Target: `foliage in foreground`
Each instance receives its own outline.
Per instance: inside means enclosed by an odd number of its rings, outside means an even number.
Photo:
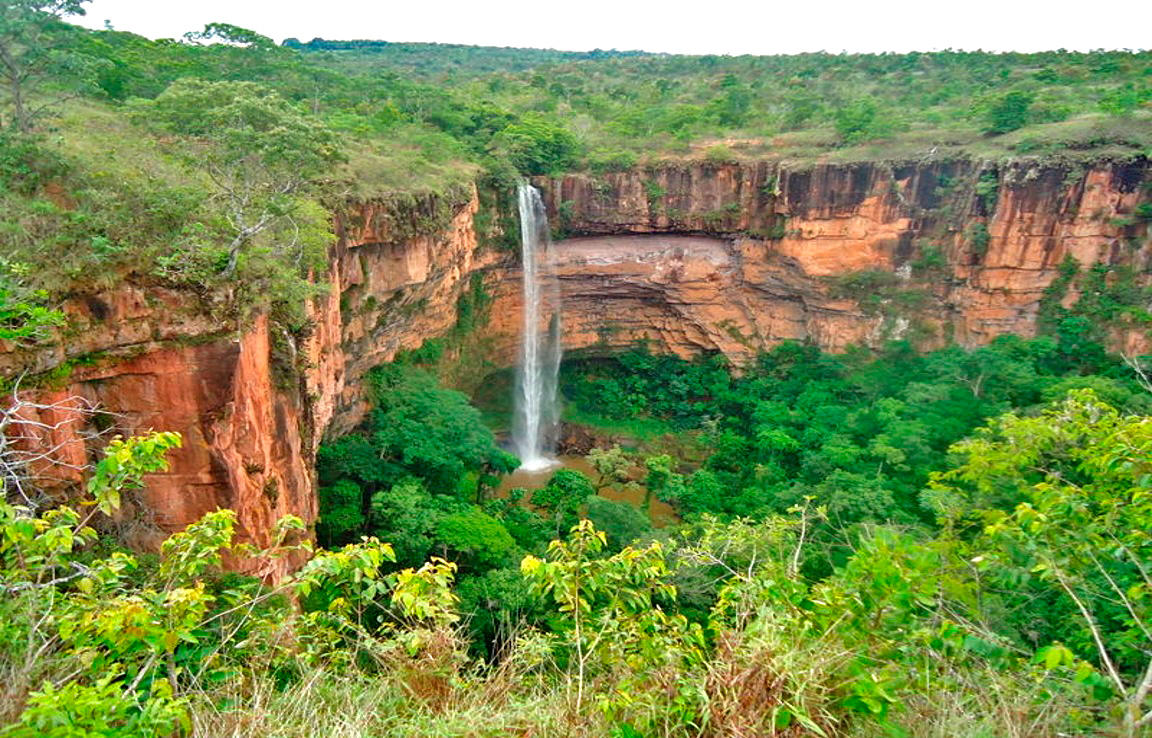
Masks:
[[[1149,638],[1152,509],[1148,469],[1152,421],[1123,415],[1081,390],[1034,419],[1005,415],[955,450],[959,464],[933,482],[931,498],[946,520],[945,534],[932,538],[883,525],[861,528],[851,555],[828,575],[813,580],[801,571],[806,549],[825,510],[806,506],[761,520],[700,518],[661,540],[610,550],[605,535],[585,519],[538,556],[524,557],[520,574],[536,609],[506,634],[502,650],[486,660],[467,656],[453,562],[434,558],[420,566],[394,570],[392,548],[373,539],[319,552],[294,576],[272,586],[221,573],[219,556],[252,554],[233,541],[233,514],[220,510],[168,539],[156,560],[93,550],[92,513],[65,507],[38,513],[5,504],[0,515],[0,585],[4,590],[4,707],[10,736],[160,736],[186,733],[307,735],[339,728],[339,735],[494,735],[528,731],[546,735],[688,736],[1055,735],[1093,733],[1143,736],[1152,720]],[[115,512],[115,491],[158,468],[171,434],[116,444],[93,478],[91,507]],[[1032,642],[1017,615],[1034,605],[1068,613],[1061,641]],[[299,521],[286,520],[270,557],[290,552]]]

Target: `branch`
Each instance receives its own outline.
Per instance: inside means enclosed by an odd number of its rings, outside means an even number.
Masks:
[[[73,573],[66,576],[59,577],[43,582],[38,582],[28,581],[6,586],[0,586],[0,590],[13,594],[34,589],[43,589],[53,587],[59,584],[65,583],[90,574],[92,569],[76,561],[72,561],[69,566],[73,569]]]
[[[11,398],[0,406],[0,485],[10,488],[31,508],[39,506],[31,499],[29,487],[35,488],[37,482],[48,480],[60,481],[62,477],[51,474],[52,470],[68,472],[70,477],[89,468],[86,453],[78,454],[83,461],[79,463],[68,461],[63,452],[74,444],[79,444],[83,447],[109,430],[97,431],[85,427],[98,408],[95,403],[79,395],[73,395],[52,403],[33,402],[21,395],[19,378],[11,391]]]
[[[1088,556],[1096,567],[1098,571],[1102,574],[1118,597],[1122,604],[1131,616],[1133,621],[1141,631],[1149,642],[1152,643],[1152,635],[1142,617],[1137,612],[1134,606],[1124,591],[1108,572],[1095,555],[1089,551]]]
[[[1137,714],[1141,707],[1152,691],[1152,658],[1151,658],[1136,692],[1131,701],[1131,705]],[[1141,727],[1152,722],[1152,710],[1150,710],[1136,721],[1136,727]]]
[[[1122,352],[1121,356],[1125,365],[1132,369],[1142,387],[1148,392],[1152,392],[1152,380],[1145,370],[1142,363],[1138,357],[1132,356]]]
[[[1063,574],[1058,567],[1052,566],[1051,569],[1061,587],[1073,601],[1089,629],[1097,648],[1101,661],[1105,667],[1108,674],[1117,687],[1120,694],[1128,692],[1123,680],[1109,655],[1098,626],[1090,611],[1079,596],[1075,592]]]

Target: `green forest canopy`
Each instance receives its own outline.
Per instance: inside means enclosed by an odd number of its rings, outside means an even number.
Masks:
[[[514,465],[464,398],[412,367],[386,366],[373,375],[373,409],[364,425],[322,450],[320,538],[331,550],[311,552],[301,520],[282,520],[266,557],[296,556],[308,563],[277,585],[226,573],[220,557],[250,554],[234,542],[234,515],[219,510],[167,540],[156,557],[138,556],[95,534],[145,472],[161,470],[174,433],[111,442],[80,505],[36,509],[7,500],[0,504],[0,736],[158,736],[190,734],[512,735],[988,735],[1147,734],[1152,718],[1149,394],[1103,346],[1110,311],[1143,309],[1148,295],[1130,278],[1091,271],[1089,299],[1070,307],[1049,299],[1036,341],[1005,338],[985,348],[916,354],[906,346],[834,356],[791,344],[763,356],[740,377],[716,358],[689,363],[639,352],[565,367],[571,402],[610,421],[652,420],[698,455],[602,453],[598,481],[568,470],[535,495],[493,496],[493,482]],[[253,31],[219,23],[175,41],[80,29],[60,21],[84,6],[76,0],[15,0],[0,8],[4,87],[0,104],[0,339],[31,344],[60,321],[51,297],[77,287],[109,286],[129,276],[183,287],[234,288],[238,310],[270,310],[284,330],[306,330],[300,307],[315,288],[306,277],[329,243],[329,207],[355,197],[450,191],[475,180],[500,189],[520,175],[621,167],[656,157],[920,157],[925,155],[1094,157],[1146,155],[1150,145],[1149,52],[937,53],[744,57],[552,52],[369,42],[275,43]],[[657,532],[636,511],[597,494],[614,484],[637,484],[677,505],[686,522]]]
[[[85,3],[23,0],[5,5],[0,31],[9,82],[0,94],[0,204],[8,216],[0,237],[5,312],[32,317],[47,298],[76,287],[110,285],[131,274],[183,285],[236,285],[239,311],[271,308],[293,330],[300,326],[299,304],[310,292],[301,279],[327,245],[327,209],[352,197],[401,198],[413,193],[456,192],[479,179],[483,192],[506,193],[519,175],[612,168],[668,157],[774,157],[797,163],[825,159],[1049,156],[1069,161],[1143,156],[1152,144],[1151,53],[1126,51],[1002,53],[952,51],[871,55],[818,53],[767,57],[687,56],[618,52],[573,53],[428,44],[316,42],[278,46],[257,32],[217,22],[177,40],[149,40],[126,32],[84,30],[64,22]],[[210,107],[193,101],[192,90],[215,90]],[[275,120],[255,121],[259,99]],[[253,183],[246,193],[236,190],[236,182]],[[226,117],[246,108],[248,118]]]

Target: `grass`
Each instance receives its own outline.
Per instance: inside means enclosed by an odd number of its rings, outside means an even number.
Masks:
[[[709,152],[723,146],[732,162],[776,161],[793,166],[884,161],[941,160],[962,158],[999,159],[1041,156],[1056,162],[1084,163],[1115,158],[1126,158],[1152,150],[1152,112],[1138,112],[1125,118],[1095,114],[1084,114],[1065,121],[1032,125],[1001,136],[987,136],[968,126],[917,127],[853,146],[839,146],[834,131],[821,128],[759,136],[695,140],[687,152],[650,157],[652,161],[669,160],[699,160],[708,158]]]
[[[563,420],[570,423],[589,426],[607,435],[624,436],[646,445],[664,436],[677,433],[675,429],[663,421],[653,418],[632,418],[625,421],[606,417],[580,407],[573,403],[565,402],[563,412]]]
[[[207,177],[190,171],[173,156],[164,151],[162,141],[150,135],[133,123],[124,110],[88,101],[74,100],[62,106],[57,117],[53,119],[49,128],[49,141],[61,151],[74,160],[86,175],[114,179],[133,179],[142,177],[170,187],[208,186]]]
[[[348,141],[349,162],[332,176],[343,189],[343,194],[352,199],[369,199],[384,194],[400,193],[439,192],[463,185],[469,185],[478,175],[479,167],[466,161],[448,147],[442,134],[434,134],[416,126],[400,126],[378,140],[352,139]]]
[[[701,686],[706,695],[710,718],[701,731],[674,722],[666,726],[676,735],[775,735],[795,737],[821,735],[807,725],[840,738],[879,738],[893,735],[893,723],[917,738],[1050,738],[1078,734],[1070,705],[1023,678],[1013,678],[996,671],[968,671],[931,685],[925,693],[906,697],[895,709],[892,724],[858,718],[847,722],[832,707],[837,675],[850,655],[829,644],[799,648],[784,631],[770,637],[760,632],[719,647],[720,653],[703,672],[682,672],[671,677]],[[269,675],[191,695],[192,734],[228,738],[451,738],[502,738],[506,736],[604,736],[616,733],[594,708],[573,712],[564,680],[549,684],[505,678],[499,673],[466,677],[454,684],[439,702],[415,698],[399,673],[374,675],[320,668],[303,673],[294,683],[280,688]],[[782,711],[804,717],[787,730],[773,731],[774,718]],[[661,709],[646,702],[652,695],[640,695],[632,710]]]
[[[417,125],[400,125],[372,137],[362,132],[344,131],[348,162],[331,173],[327,184],[350,199],[370,199],[384,194],[438,192],[472,183],[480,167],[467,161],[457,142],[445,135]],[[150,135],[133,123],[124,110],[93,102],[77,100],[63,106],[49,128],[51,144],[80,165],[86,175],[123,180],[143,177],[169,187],[210,186],[205,173],[191,170],[163,148],[163,140]]]
[[[120,283],[129,272],[150,273],[158,257],[171,253],[182,238],[220,239],[220,224],[212,211],[206,178],[185,168],[162,151],[159,143],[109,108],[75,102],[64,108],[47,134],[41,150],[64,165],[45,174],[45,181],[35,193],[0,192],[0,206],[6,211],[0,243],[9,258],[26,263],[30,285],[56,294],[72,289],[105,289]]]
[[[514,658],[501,667],[479,671],[453,673],[419,668],[403,668],[372,674],[354,668],[316,667],[301,674],[289,685],[278,685],[273,675],[264,673],[193,695],[191,709],[194,734],[234,738],[275,736],[279,738],[432,738],[452,736],[462,738],[495,738],[505,736],[581,735],[567,723],[571,720],[564,688],[540,682],[536,677],[520,668]]]

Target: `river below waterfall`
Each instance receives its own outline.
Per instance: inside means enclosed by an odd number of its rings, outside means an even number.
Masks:
[[[514,488],[523,488],[530,491],[543,488],[557,469],[565,468],[581,472],[591,480],[595,480],[599,476],[584,456],[561,456],[556,457],[556,464],[546,469],[538,470],[519,469],[504,477],[497,491],[497,496],[504,497]],[[648,515],[654,527],[660,528],[680,521],[672,505],[653,497],[649,504]],[[626,502],[641,510],[644,505],[644,489],[626,486],[624,489],[606,488],[600,491],[600,496],[617,501]]]

